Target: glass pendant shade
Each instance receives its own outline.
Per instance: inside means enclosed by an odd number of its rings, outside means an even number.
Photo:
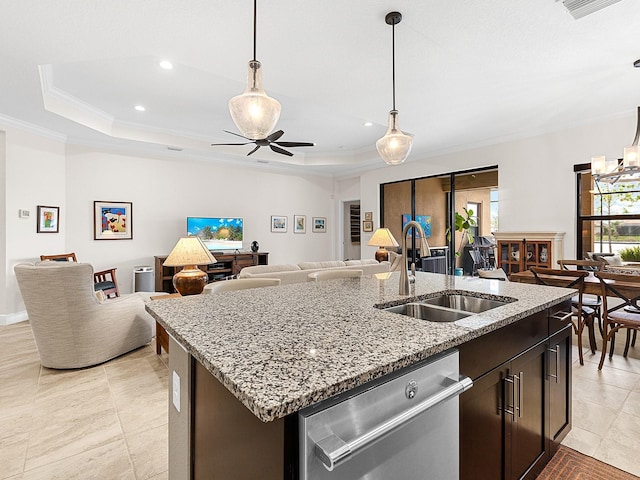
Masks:
[[[261,63],[253,59],[249,64],[248,71],[247,88],[243,94],[233,97],[229,102],[229,108],[232,119],[242,135],[249,139],[257,140],[266,138],[273,130],[279,119],[281,108],[280,103],[267,95],[262,86]]]
[[[603,154],[602,156],[595,156],[591,158],[591,169],[592,175],[599,175],[607,173],[606,170],[606,158]]]
[[[404,133],[398,128],[398,111],[392,110],[389,114],[389,126],[385,135],[376,142],[376,147],[379,154],[388,165],[397,165],[403,163],[411,151],[412,145],[412,136]]]
[[[640,166],[640,148],[638,145],[624,148],[623,165],[625,169],[638,169]]]

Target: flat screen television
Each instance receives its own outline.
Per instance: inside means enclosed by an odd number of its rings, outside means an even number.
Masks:
[[[187,217],[187,234],[190,236],[198,236],[204,243],[210,251],[217,251],[242,249],[243,235],[243,218],[217,217]]]

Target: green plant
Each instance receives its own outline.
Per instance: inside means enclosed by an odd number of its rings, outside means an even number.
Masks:
[[[455,231],[462,232],[462,236],[456,256],[460,256],[465,243],[465,237],[470,245],[473,243],[474,239],[471,228],[476,226],[476,221],[473,219],[474,211],[463,207],[464,215],[462,215],[455,211]],[[451,228],[448,228],[446,234],[447,241],[450,241],[451,235]]]
[[[640,246],[635,246],[633,247],[629,247],[622,249],[619,253],[623,261],[640,261]]]

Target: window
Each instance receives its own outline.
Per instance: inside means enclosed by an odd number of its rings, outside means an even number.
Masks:
[[[475,222],[475,227],[470,227],[470,232],[475,239],[479,235],[480,227],[481,227],[480,222],[481,215],[480,214],[480,204],[478,203],[468,202],[466,207],[468,212],[469,211],[474,213],[470,216]]]

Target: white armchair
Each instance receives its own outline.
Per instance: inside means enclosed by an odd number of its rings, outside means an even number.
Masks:
[[[101,363],[149,343],[153,335],[154,320],[145,310],[144,300],[136,294],[123,296],[101,303],[94,291],[94,273],[91,264],[79,263],[43,262],[37,265],[27,264],[16,265],[14,269],[43,366],[58,369],[81,368]]]

